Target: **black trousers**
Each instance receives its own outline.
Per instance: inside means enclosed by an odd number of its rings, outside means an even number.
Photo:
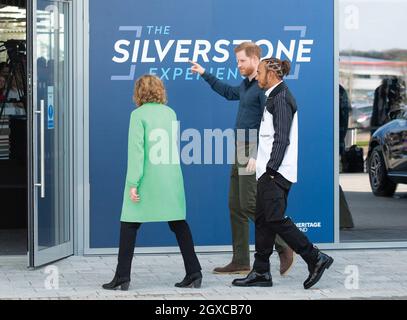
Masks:
[[[308,239],[296,226],[290,218],[285,217],[286,205],[291,183],[279,174],[272,177],[266,173],[259,179],[257,187],[256,216],[255,219],[255,245],[256,251],[253,269],[258,272],[264,273],[270,270],[269,258],[273,252],[273,248],[277,234],[298,254],[304,259],[308,266],[312,266],[316,262],[318,251]]]
[[[130,279],[131,271],[131,267],[136,239],[137,232],[141,225],[141,223],[133,223],[121,222],[120,243],[117,268],[115,273],[121,278]],[[180,221],[172,221],[168,222],[170,229],[175,233],[178,244],[180,248],[184,263],[185,269],[187,274],[191,274],[201,270],[200,264],[195,252],[192,236],[189,226],[185,220]]]

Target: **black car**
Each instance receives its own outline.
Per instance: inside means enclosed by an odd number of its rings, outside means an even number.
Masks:
[[[392,118],[392,120],[375,131],[370,140],[367,164],[372,191],[377,196],[384,196],[389,197],[393,195],[396,189],[398,183],[407,184],[407,107],[403,106]]]

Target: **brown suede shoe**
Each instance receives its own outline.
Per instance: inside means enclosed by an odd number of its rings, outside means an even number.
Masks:
[[[294,264],[294,260],[295,254],[293,250],[291,248],[287,247],[280,253],[279,252],[280,264],[280,275],[282,276],[286,276],[289,272]]]
[[[230,262],[232,263],[230,263],[224,267],[218,267],[213,270],[213,273],[218,274],[242,274],[246,275],[251,271],[250,266],[246,266],[237,264]]]

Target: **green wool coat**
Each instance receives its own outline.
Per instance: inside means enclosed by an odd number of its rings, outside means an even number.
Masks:
[[[175,112],[169,107],[161,104],[148,103],[143,105],[132,112],[130,121],[128,143],[128,163],[121,218],[121,222],[156,222],[186,220],[186,208],[183,178],[180,165],[177,139],[178,135],[178,125]],[[132,202],[130,198],[130,187],[137,187],[141,200],[137,203]]]

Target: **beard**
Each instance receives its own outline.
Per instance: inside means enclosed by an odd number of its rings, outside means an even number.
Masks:
[[[247,77],[253,74],[255,70],[256,69],[252,66],[251,66],[249,67],[248,67],[244,69],[241,72],[240,70],[241,75]]]

